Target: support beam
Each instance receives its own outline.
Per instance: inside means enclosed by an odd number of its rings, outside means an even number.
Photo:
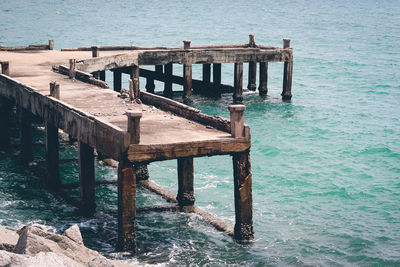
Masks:
[[[208,96],[212,95],[212,91],[213,89],[211,86],[211,64],[203,64],[202,79],[203,77],[203,87],[204,87],[202,91],[203,94]]]
[[[178,161],[178,190],[177,199],[180,207],[189,206],[194,205],[195,200],[193,184],[194,182],[194,174],[193,157],[189,157],[185,158],[178,158],[177,163]]]
[[[242,152],[238,153],[234,153],[232,157],[233,159],[234,185],[235,209],[235,215],[234,238],[241,242],[245,242],[253,239],[254,237],[252,214],[252,175],[251,170],[250,155],[249,150]]]
[[[192,103],[191,94],[192,96],[192,65],[190,64],[184,64],[183,66],[184,86],[184,90],[183,101],[185,104],[189,104]],[[183,41],[184,45],[184,49],[186,50],[190,49],[191,40],[185,40]]]
[[[249,68],[248,71],[248,84],[247,88],[252,91],[255,91],[257,87],[256,84],[257,69],[257,65],[255,61],[254,63],[253,61],[248,63]]]
[[[164,65],[164,70],[166,79],[165,79],[163,95],[166,97],[172,97],[173,95],[172,81],[173,69],[173,64],[171,63],[167,63],[169,64]]]
[[[46,166],[47,170],[45,183],[47,187],[55,191],[60,189],[61,184],[61,180],[59,170],[59,145],[58,132],[58,128],[53,125],[47,121],[45,121],[45,138],[46,160]],[[56,82],[50,83],[50,95],[55,98],[59,99],[60,94],[59,85]]]
[[[213,82],[214,92],[214,96],[219,97],[221,97],[221,64],[219,63],[214,63],[213,66]]]
[[[78,143],[79,163],[79,170],[80,192],[80,197],[81,203],[80,207],[82,212],[85,214],[92,214],[95,210],[96,206],[95,201],[95,166],[94,149],[83,142],[79,141]]]
[[[18,109],[19,121],[20,139],[21,160],[26,163],[33,161],[32,143],[32,114],[28,111],[24,109],[19,107]]]
[[[7,99],[1,96],[0,99],[0,146],[0,150],[7,151],[9,150],[10,146],[10,135],[9,131],[10,125],[10,120],[12,109],[12,103]]]
[[[135,253],[137,249],[136,244],[136,178],[135,171],[133,165],[126,160],[127,159],[123,159],[119,162],[118,171],[118,246],[120,250]]]
[[[292,99],[292,95],[291,91],[292,83],[293,61],[293,60],[292,56],[289,60],[284,62],[284,66],[283,85],[283,89],[281,95],[283,100],[287,101]],[[290,39],[283,39],[283,48],[290,48]]]
[[[243,99],[243,63],[235,63],[234,66],[234,85],[233,102],[236,103],[242,103]]]
[[[192,65],[189,65],[185,64],[183,69],[184,81],[184,90],[183,101],[185,104],[189,104],[192,103],[191,94],[192,96]]]
[[[248,65],[249,65],[248,74],[248,84],[247,88],[252,91],[255,91],[257,87],[256,86],[257,67],[256,61],[250,61]],[[254,36],[255,35],[251,34],[249,36],[249,47],[252,48],[256,47]]]
[[[260,70],[259,77],[259,82],[260,82],[258,90],[259,90],[259,95],[262,96],[267,96],[268,90],[268,62],[260,62],[259,65],[259,72]]]
[[[121,91],[122,83],[122,73],[121,69],[115,69],[113,72],[113,90],[119,92]]]

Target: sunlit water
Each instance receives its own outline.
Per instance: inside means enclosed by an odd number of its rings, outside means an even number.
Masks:
[[[247,42],[249,33],[255,33],[257,43],[281,46],[283,37],[291,38],[294,51],[293,99],[291,103],[282,103],[279,99],[282,81],[282,63],[269,64],[269,98],[263,99],[251,94],[245,96],[245,121],[251,126],[255,241],[249,245],[239,245],[225,234],[218,232],[195,216],[184,214],[157,213],[141,214],[138,218],[138,255],[133,257],[115,253],[117,188],[111,185],[99,187],[96,191],[98,211],[94,217],[82,218],[73,206],[61,202],[44,190],[38,180],[43,174],[43,163],[27,169],[10,154],[0,153],[0,223],[14,229],[33,223],[44,225],[59,233],[75,222],[82,228],[85,244],[109,256],[147,264],[214,265],[303,265],[400,265],[400,51],[400,4],[396,1],[220,1],[130,1],[120,4],[109,1],[2,1],[0,5],[0,45],[24,45],[32,43],[44,43],[54,38],[56,48],[97,45],[154,45],[177,46],[185,39],[192,39],[192,45]],[[195,192],[198,205],[232,223],[234,219],[232,164],[229,156],[195,159]],[[176,161],[151,163],[150,168],[151,179],[175,192],[177,188]],[[196,97],[194,106],[209,114],[228,117],[227,105],[231,102],[231,95],[225,95],[218,101]],[[146,191],[138,190],[138,207],[165,203],[162,199]],[[97,180],[116,180],[116,170],[97,162],[96,175]],[[77,164],[62,165],[62,177],[66,184],[77,180]],[[223,83],[233,84],[233,65],[223,65]],[[61,149],[61,158],[76,157],[76,147],[66,146]],[[35,159],[44,159],[44,147],[36,146]],[[194,77],[201,78],[201,66],[194,66]],[[43,132],[37,130],[34,139],[43,141]],[[78,196],[78,190],[71,190],[70,195]],[[182,73],[178,66],[173,72]]]

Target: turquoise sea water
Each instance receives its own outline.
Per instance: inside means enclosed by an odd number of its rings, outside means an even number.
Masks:
[[[269,65],[269,98],[263,99],[251,94],[245,96],[245,121],[251,126],[255,241],[249,245],[240,245],[192,215],[161,213],[141,214],[138,219],[138,236],[139,254],[132,258],[114,252],[116,233],[116,188],[112,186],[98,187],[96,194],[99,210],[94,217],[86,218],[80,216],[73,207],[58,200],[44,190],[38,181],[43,165],[40,161],[36,167],[25,168],[10,154],[0,153],[0,223],[14,229],[33,223],[42,224],[59,233],[73,223],[79,223],[87,245],[109,256],[142,263],[165,265],[337,265],[400,265],[400,25],[400,3],[396,1],[162,1],[129,1],[118,3],[111,1],[2,1],[0,5],[0,45],[24,45],[32,43],[44,43],[54,38],[56,48],[97,45],[154,45],[177,46],[185,39],[192,39],[192,45],[247,42],[249,33],[255,33],[257,43],[281,47],[283,38],[291,38],[294,55],[293,98],[291,104],[279,101],[283,65],[275,62]],[[233,223],[234,219],[232,164],[229,156],[195,159],[195,191],[197,205]],[[176,161],[151,163],[150,174],[153,180],[175,192],[177,188]],[[227,105],[231,102],[231,95],[224,95],[220,101],[197,97],[193,105],[210,114],[228,117]],[[138,206],[165,203],[162,199],[145,191],[139,191]],[[62,175],[65,182],[77,181],[77,164],[62,166]],[[97,163],[97,179],[116,179],[116,170]],[[223,67],[223,83],[233,84],[233,66],[228,64]],[[76,157],[76,147],[67,146],[62,149],[62,158]],[[43,158],[43,147],[35,147],[36,159]],[[201,78],[201,66],[194,66],[194,77]],[[35,131],[36,140],[43,140],[43,132]]]

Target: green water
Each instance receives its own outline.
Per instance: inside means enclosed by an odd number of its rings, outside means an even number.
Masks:
[[[177,46],[185,39],[192,39],[192,44],[247,43],[249,33],[255,33],[257,43],[281,47],[283,38],[291,38],[294,51],[293,99],[291,103],[281,103],[280,98],[283,64],[269,63],[269,97],[264,100],[253,94],[245,95],[245,121],[251,126],[255,241],[249,245],[239,245],[192,215],[161,213],[141,214],[138,220],[138,236],[139,254],[133,258],[113,252],[116,239],[116,188],[112,186],[98,187],[96,194],[99,210],[94,217],[82,218],[73,207],[58,200],[44,190],[38,180],[44,167],[41,162],[35,167],[25,168],[10,154],[0,153],[0,223],[15,230],[26,224],[38,223],[58,232],[77,222],[83,231],[85,243],[109,256],[136,262],[165,265],[344,265],[400,265],[400,48],[400,3],[396,1],[189,1],[129,1],[118,4],[111,1],[3,1],[0,5],[0,45],[25,45],[55,39],[55,48],[97,45],[154,45]],[[234,218],[232,167],[230,156],[195,159],[195,192],[198,205],[233,224]],[[151,179],[175,192],[177,188],[176,161],[151,163],[150,168]],[[209,114],[228,117],[227,105],[231,102],[231,95],[224,95],[220,101],[197,97],[194,106]],[[138,206],[165,203],[162,199],[145,191],[139,191]],[[97,179],[116,179],[116,170],[98,163],[96,167]],[[63,165],[62,174],[64,182],[77,181],[77,164]],[[233,65],[223,65],[222,81],[228,84],[233,84]],[[63,158],[76,157],[76,148],[67,145],[61,152]],[[201,66],[194,66],[194,78],[201,78]],[[43,148],[37,147],[35,153],[37,159],[43,158]],[[43,140],[43,133],[39,131],[34,133],[37,140]],[[182,73],[178,66],[173,72]],[[69,193],[78,196],[77,190]]]

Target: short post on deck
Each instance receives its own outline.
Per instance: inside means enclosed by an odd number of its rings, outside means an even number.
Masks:
[[[125,115],[126,114],[128,118],[127,129],[127,131],[130,135],[130,143],[133,144],[139,144],[140,142],[140,120],[142,116],[142,112],[126,111]]]
[[[244,137],[245,132],[244,129],[244,115],[245,105],[229,105],[228,108],[230,112],[231,133],[232,137],[236,138],[240,138]]]
[[[50,50],[54,50],[54,41],[51,39],[49,39],[48,49]]]
[[[69,78],[71,79],[75,79],[76,73],[76,59],[70,59],[69,62],[70,67],[69,68]]]
[[[98,71],[94,73],[93,74],[96,79],[101,79],[99,80],[105,81],[105,71]],[[93,58],[98,57],[99,57],[99,46],[92,46],[91,48],[92,52],[92,56]]]
[[[285,60],[284,65],[283,85],[283,88],[281,96],[282,96],[282,100],[291,100],[292,96],[291,90],[292,84],[293,63],[293,60],[292,55],[289,59]],[[283,48],[285,49],[290,48],[290,39],[283,39]]]

